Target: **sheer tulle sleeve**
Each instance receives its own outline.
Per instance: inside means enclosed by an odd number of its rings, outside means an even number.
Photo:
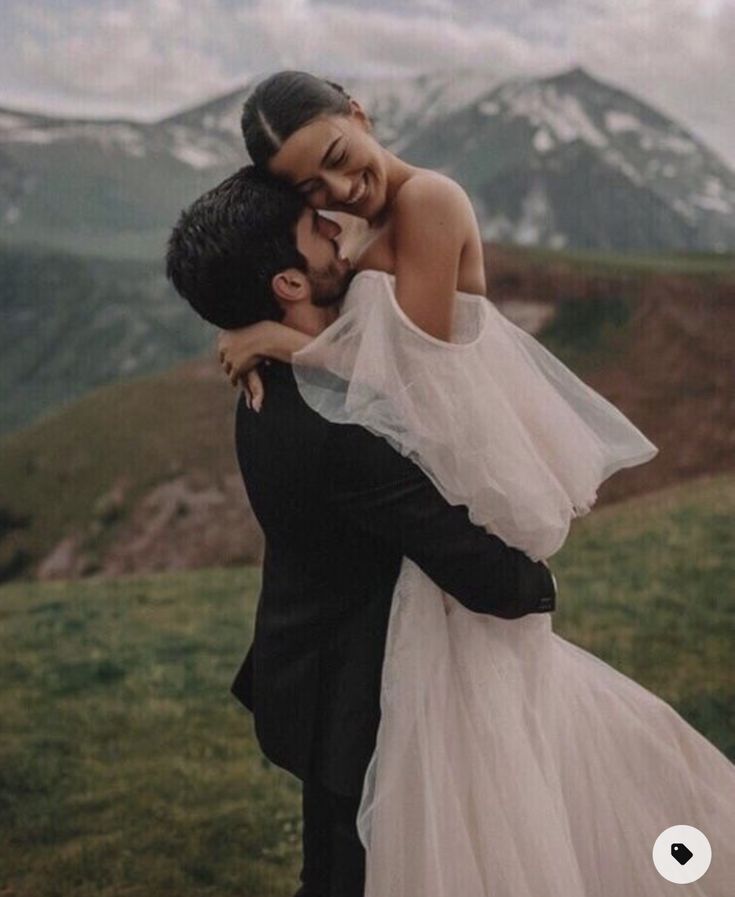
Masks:
[[[317,413],[334,422],[358,424],[389,441],[399,451],[419,464],[450,503],[467,505],[472,520],[536,560],[549,557],[563,545],[572,519],[588,512],[596,500],[598,486],[615,471],[649,461],[659,450],[617,408],[588,386],[534,338],[506,318],[486,298],[458,292],[452,343],[442,342],[421,331],[400,308],[394,295],[394,278],[382,272],[363,271],[354,278],[339,318],[294,358],[293,368],[302,397]]]

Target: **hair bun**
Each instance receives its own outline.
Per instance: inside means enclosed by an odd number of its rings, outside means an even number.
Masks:
[[[338,92],[343,96],[349,100],[353,99],[352,98],[349,93],[345,90],[343,86],[337,83],[325,78],[324,82],[330,86]]]

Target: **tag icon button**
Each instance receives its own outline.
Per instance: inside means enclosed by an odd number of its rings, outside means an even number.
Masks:
[[[692,858],[693,854],[683,843],[676,843],[671,845],[671,854],[674,859],[683,866]]]
[[[704,876],[711,863],[712,855],[711,845],[705,834],[692,826],[684,825],[676,825],[668,828],[659,835],[653,846],[652,857],[656,870],[666,880],[673,883],[692,883]]]

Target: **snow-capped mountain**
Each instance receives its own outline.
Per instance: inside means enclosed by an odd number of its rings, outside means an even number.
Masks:
[[[590,77],[579,68],[545,79],[522,78],[506,82],[429,127],[403,149],[406,156],[417,163],[442,170],[461,181],[473,197],[485,235],[491,239],[559,247],[665,250],[669,249],[726,250],[735,247],[735,173],[691,133],[632,96]]]
[[[424,128],[485,94],[498,81],[485,72],[479,73],[468,71],[463,73],[423,75],[398,82],[395,78],[347,79],[341,82],[344,89],[368,110],[373,120],[377,139],[397,153]],[[160,147],[166,147],[172,155],[196,168],[241,164],[247,161],[240,129],[240,116],[243,104],[253,85],[249,84],[234,92],[166,119],[157,126]]]
[[[690,249],[722,251],[735,249],[735,173],[689,131],[633,96],[574,68],[554,77],[501,80],[486,72],[458,72],[405,79],[350,80],[343,85],[374,117],[377,138],[409,161],[444,171],[464,185],[472,197],[484,235],[490,239],[555,247],[654,250]],[[103,252],[160,253],[164,238],[180,209],[247,159],[239,130],[240,109],[251,85],[153,124],[118,121],[65,120],[0,110],[0,217],[6,237]]]

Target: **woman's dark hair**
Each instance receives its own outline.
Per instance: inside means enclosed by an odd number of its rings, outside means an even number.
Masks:
[[[169,239],[166,261],[166,274],[178,292],[206,320],[222,329],[234,329],[264,320],[281,320],[283,313],[272,292],[271,282],[276,273],[292,267],[302,271],[308,271],[308,262],[296,246],[296,224],[306,205],[297,193],[271,176],[247,165],[198,199],[182,213]]]
[[[259,82],[244,104],[241,120],[241,127],[247,150],[254,164],[262,169],[292,134],[321,115],[337,114],[348,115],[350,111],[350,97],[340,85],[302,71],[281,71]]]

